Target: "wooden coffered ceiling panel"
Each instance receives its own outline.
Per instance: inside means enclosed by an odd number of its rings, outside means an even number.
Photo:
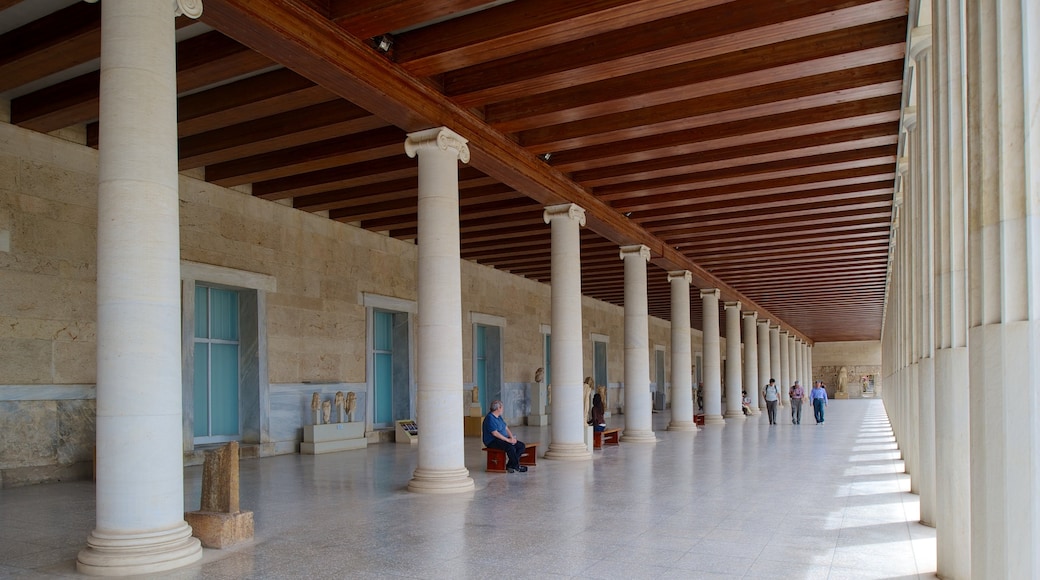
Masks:
[[[416,163],[402,153],[406,132],[445,124],[471,141],[472,163],[460,167],[460,221],[462,258],[549,283],[549,234],[541,216],[545,205],[572,202],[586,209],[589,223],[582,233],[582,289],[586,295],[622,305],[624,273],[618,246],[645,243],[652,251],[648,280],[650,314],[669,319],[668,270],[687,269],[693,273],[694,328],[701,328],[697,287],[719,287],[724,301],[738,301],[810,341],[879,340],[885,294],[907,31],[907,0],[425,0],[205,0],[201,22],[177,18],[180,168],[203,169],[207,180],[225,186],[251,186],[253,194],[408,241],[416,239]],[[12,122],[40,132],[84,124],[89,145],[96,147],[101,5],[68,0],[0,2],[0,96],[10,102]],[[389,52],[378,51],[376,38],[391,41]]]

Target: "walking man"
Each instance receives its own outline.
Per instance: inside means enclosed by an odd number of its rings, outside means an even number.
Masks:
[[[802,412],[802,407],[804,396],[804,390],[800,384],[800,381],[796,380],[789,390],[789,395],[791,402],[791,415],[793,424],[800,424]]]
[[[810,398],[814,411],[814,417],[818,425],[824,423],[824,410],[827,405],[828,398],[826,390],[823,386],[822,381],[816,381],[810,394]]]
[[[763,398],[766,402],[767,414],[770,426],[776,424],[777,420],[777,407],[782,405],[779,400],[779,391],[774,379],[770,378],[769,382],[763,389]]]

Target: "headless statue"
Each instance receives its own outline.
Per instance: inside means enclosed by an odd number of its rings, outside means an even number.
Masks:
[[[356,394],[352,391],[346,394],[345,406],[347,417],[348,422],[354,422],[354,412],[356,408]]]
[[[321,424],[320,419],[320,411],[321,403],[320,396],[318,392],[313,392],[311,402],[312,418],[312,422],[316,425]]]

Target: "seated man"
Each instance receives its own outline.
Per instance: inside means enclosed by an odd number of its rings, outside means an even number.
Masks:
[[[500,400],[493,400],[490,405],[490,411],[483,420],[482,430],[484,447],[503,450],[507,457],[506,469],[510,474],[516,471],[523,472],[528,471],[527,467],[519,465],[519,459],[525,449],[525,444],[515,438],[502,417],[503,405]]]

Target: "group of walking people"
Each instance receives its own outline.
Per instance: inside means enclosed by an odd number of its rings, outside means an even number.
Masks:
[[[782,406],[779,388],[775,380],[771,378],[768,383],[763,387],[762,396],[766,404],[768,421],[771,426],[777,424],[777,408]],[[813,407],[814,417],[818,425],[824,423],[824,410],[828,402],[827,391],[822,381],[817,380],[808,396],[810,403]],[[803,400],[807,397],[798,379],[789,389],[789,396],[791,403],[791,412],[792,424],[801,424]]]

